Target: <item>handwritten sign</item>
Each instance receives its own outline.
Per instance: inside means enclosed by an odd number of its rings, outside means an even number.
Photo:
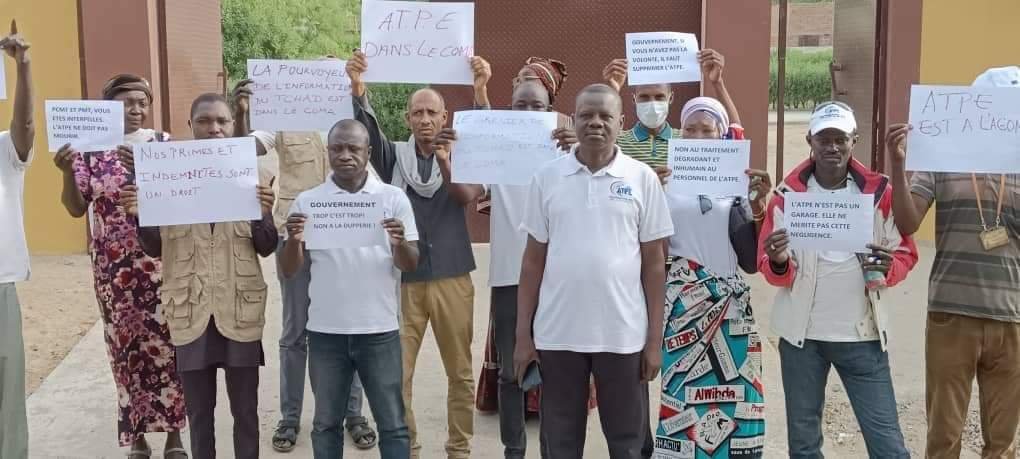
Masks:
[[[907,169],[921,171],[995,173],[1020,173],[1020,90],[1013,88],[999,88],[914,85],[911,90],[909,121],[913,127],[908,135],[907,148]]]
[[[626,51],[628,62],[628,80],[630,85],[690,82],[701,82],[701,69],[697,61],[698,45],[697,37],[693,34],[672,32],[647,32],[643,33],[626,33]]]
[[[696,140],[670,139],[668,164],[673,173],[668,185],[668,193],[679,196],[691,196],[704,195],[716,197],[743,196],[748,192],[748,178],[745,172],[750,162],[750,140]]]
[[[453,149],[451,170],[453,182],[460,183],[518,185],[527,185],[540,167],[558,156],[558,149],[551,135],[557,124],[557,116],[555,112],[473,110],[454,113],[453,127],[457,130],[458,140]]]
[[[361,195],[342,194],[326,197],[317,197],[306,202],[308,208],[302,208],[308,218],[305,225],[304,233],[305,247],[310,250],[365,247],[385,244],[387,240],[386,235],[381,223],[384,218],[384,212],[378,196],[370,195]]]
[[[64,145],[69,143],[73,148],[83,152],[111,150],[124,143],[124,104],[120,101],[60,100],[47,100],[45,103],[49,152],[56,152]]]
[[[873,242],[874,220],[873,200],[875,195],[839,193],[809,193],[785,192],[784,218],[792,249],[820,251],[871,252],[865,246]]]
[[[346,61],[335,59],[305,61],[295,60],[266,60],[248,59],[248,76],[254,80],[250,111],[252,128],[267,131],[327,131],[339,120],[353,118],[353,108],[350,98],[351,84],[345,69]]]
[[[368,69],[364,74],[364,82],[448,84],[470,85],[474,81],[469,60],[474,54],[474,3],[452,3],[364,0],[362,6],[362,25],[361,48],[368,58]]]
[[[256,191],[259,178],[254,137],[234,138],[171,142],[155,142],[133,145],[137,183],[139,188],[139,220],[141,227],[257,220],[262,214]]]

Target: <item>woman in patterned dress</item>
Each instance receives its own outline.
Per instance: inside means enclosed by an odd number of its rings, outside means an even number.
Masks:
[[[152,452],[145,438],[145,433],[168,432],[163,457],[175,459],[188,458],[179,434],[185,425],[185,405],[176,371],[175,352],[161,308],[158,290],[161,283],[160,260],[145,256],[139,244],[134,222],[117,205],[120,187],[134,180],[130,146],[122,146],[115,150],[81,154],[65,144],[56,155],[55,162],[64,173],[62,203],[73,217],[82,217],[92,207],[90,248],[93,264],[96,294],[104,326],[104,332],[118,395],[118,426],[120,447],[131,446],[129,458],[148,458]],[[149,115],[152,99],[151,85],[143,78],[132,75],[118,75],[104,86],[103,99],[124,101],[125,144],[169,140],[168,135],[141,127]]]
[[[664,333],[660,417],[656,433],[656,457],[741,458],[761,457],[764,443],[764,395],[761,380],[761,340],[752,315],[749,288],[738,271],[756,272],[757,237],[765,211],[766,196],[771,187],[768,173],[747,169],[750,180],[749,197],[678,196],[667,193],[676,233],[669,239],[666,293],[667,313]],[[684,139],[743,139],[743,130],[732,102],[724,90],[720,95],[726,106],[714,98],[699,97],[688,102],[680,113]],[[722,55],[706,49],[700,57],[704,76],[721,87]]]

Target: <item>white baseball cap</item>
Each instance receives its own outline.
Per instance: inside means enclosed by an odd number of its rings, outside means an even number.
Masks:
[[[852,109],[844,103],[838,102],[824,102],[815,108],[810,120],[809,129],[809,134],[814,135],[823,130],[832,128],[837,129],[847,134],[853,134],[857,129],[857,124]]]
[[[1008,66],[1006,67],[990,68],[978,76],[973,83],[973,86],[990,87],[1020,87],[1020,67],[1014,66]]]

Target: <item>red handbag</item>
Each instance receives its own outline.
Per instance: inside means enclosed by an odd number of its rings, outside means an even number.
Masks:
[[[490,322],[487,333],[483,363],[476,392],[476,408],[479,412],[486,413],[497,413],[499,408],[498,396],[499,388],[499,366],[496,348],[493,338],[493,326],[491,320]]]

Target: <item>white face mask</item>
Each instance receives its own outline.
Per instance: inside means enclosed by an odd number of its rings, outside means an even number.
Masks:
[[[661,127],[664,123],[668,115],[669,102],[665,101],[650,101],[648,102],[640,102],[636,104],[636,111],[638,118],[642,124],[646,127],[655,129]]]

